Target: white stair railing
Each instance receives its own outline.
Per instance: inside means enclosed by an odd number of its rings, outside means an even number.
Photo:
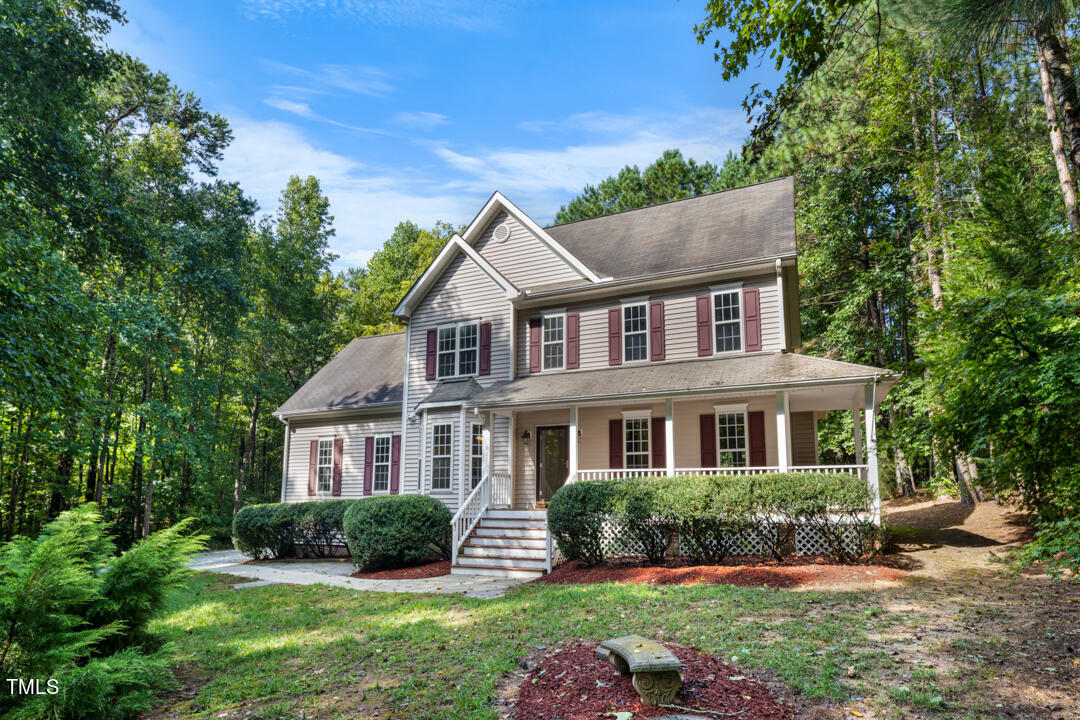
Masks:
[[[511,476],[507,473],[493,473],[491,476],[492,483],[491,496],[491,507],[512,507],[512,489]]]
[[[452,519],[452,564],[456,565],[460,547],[468,537],[490,506],[491,496],[491,487],[490,476],[486,476],[470,493]]]

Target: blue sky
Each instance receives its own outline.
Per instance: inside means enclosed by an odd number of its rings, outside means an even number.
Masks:
[[[709,48],[695,44],[692,27],[703,18],[704,1],[605,2],[450,0],[129,0],[123,4],[129,22],[111,34],[107,44],[137,56],[230,120],[235,136],[219,175],[237,182],[269,212],[289,174],[317,175],[330,199],[338,236],[331,243],[340,268],[364,264],[400,220],[411,219],[426,227],[439,219],[457,224],[469,221],[496,188],[541,224],[549,224],[557,210],[586,184],[597,182],[628,164],[647,165],[666,148],[679,147],[688,157],[716,162],[741,145],[747,129],[740,102],[750,82],[772,80],[774,73],[756,68],[733,83],[724,83]]]

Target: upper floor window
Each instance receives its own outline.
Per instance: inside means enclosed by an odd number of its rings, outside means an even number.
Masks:
[[[475,321],[443,326],[438,329],[437,378],[442,378],[458,376],[475,375],[477,371],[478,347],[478,325]]]
[[[623,306],[623,330],[624,362],[642,361],[648,359],[648,303],[636,303]]]
[[[373,487],[375,493],[388,492],[389,488],[391,445],[391,436],[376,436],[374,443],[373,472]]]
[[[542,346],[543,370],[565,369],[565,314],[560,314],[544,315],[542,327]]]
[[[716,353],[742,351],[742,326],[741,289],[733,289],[714,292],[712,296],[713,302],[713,320],[715,344],[714,349]]]
[[[332,489],[333,459],[333,439],[320,439],[318,445],[317,490],[320,493],[330,493]]]
[[[651,464],[650,445],[650,416],[624,416],[624,468],[631,469],[649,468]]]
[[[432,451],[431,486],[433,490],[449,490],[451,486],[452,444],[452,424],[435,424],[432,428]]]

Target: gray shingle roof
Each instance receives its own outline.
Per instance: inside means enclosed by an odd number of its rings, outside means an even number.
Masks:
[[[401,402],[403,393],[403,373],[405,349],[405,333],[392,334],[355,338],[283,404],[277,409],[276,414],[287,415],[311,410],[328,409],[347,409]]]
[[[751,186],[713,193],[577,222],[544,228],[553,238],[595,273],[616,279],[751,260],[795,255],[795,239],[793,178],[787,177]]]
[[[471,398],[469,405],[492,406],[647,395],[689,391],[723,390],[757,385],[772,386],[799,381],[859,379],[888,374],[888,370],[805,355],[777,352],[627,366],[594,370],[535,375],[496,384]]]
[[[484,389],[473,377],[445,379],[440,381],[429,395],[421,401],[421,404],[432,403],[459,402],[468,399]]]

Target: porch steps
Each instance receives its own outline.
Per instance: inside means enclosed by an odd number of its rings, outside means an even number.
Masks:
[[[547,535],[546,512],[542,510],[489,510],[460,549],[456,563],[451,569],[451,574],[470,574],[528,578],[538,577],[545,572]]]

